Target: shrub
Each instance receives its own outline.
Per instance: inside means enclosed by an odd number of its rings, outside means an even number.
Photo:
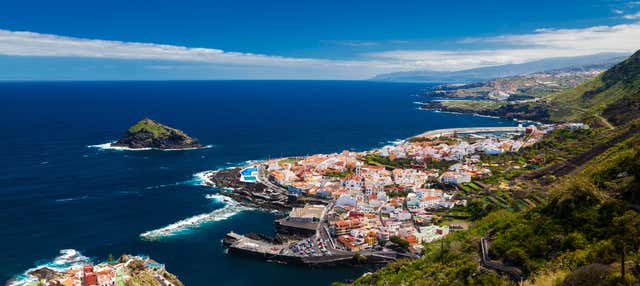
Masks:
[[[568,275],[563,282],[561,286],[569,286],[592,285],[607,285],[606,279],[610,272],[609,266],[602,264],[595,263],[585,266],[581,267],[577,269]]]

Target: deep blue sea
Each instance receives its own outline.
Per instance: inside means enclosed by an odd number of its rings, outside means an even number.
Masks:
[[[414,102],[425,85],[389,83],[336,81],[176,81],[169,82],[0,82],[0,283],[30,268],[54,260],[61,249],[74,249],[97,261],[104,260],[110,252],[116,256],[123,253],[147,255],[163,263],[187,285],[327,285],[332,282],[356,278],[366,270],[351,268],[314,268],[269,263],[253,259],[226,255],[220,241],[228,231],[273,233],[273,219],[276,214],[253,211],[246,211],[175,236],[155,241],[146,241],[139,238],[141,233],[223,207],[222,203],[204,197],[217,191],[199,185],[194,175],[202,171],[228,167],[250,160],[281,156],[369,149],[431,129],[468,126],[504,126],[517,124],[507,120],[418,110]],[[118,151],[87,147],[117,140],[128,127],[146,116],[181,130],[213,147],[207,149],[184,151]]]

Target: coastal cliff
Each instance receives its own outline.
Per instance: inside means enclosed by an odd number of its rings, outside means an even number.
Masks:
[[[114,147],[123,147],[135,149],[149,148],[160,149],[181,149],[202,148],[204,145],[199,144],[198,141],[188,136],[182,131],[162,124],[148,118],[144,118],[128,129],[124,134],[121,139],[110,145]]]

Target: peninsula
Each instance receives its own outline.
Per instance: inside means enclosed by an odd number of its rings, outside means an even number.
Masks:
[[[114,143],[111,143],[111,147],[122,147],[134,149],[158,149],[162,150],[181,149],[194,149],[204,147],[198,141],[190,137],[180,130],[167,126],[148,118],[144,118],[128,129],[124,134],[121,139]]]

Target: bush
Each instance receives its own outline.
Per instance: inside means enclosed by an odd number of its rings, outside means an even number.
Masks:
[[[508,250],[505,255],[505,262],[508,264],[524,268],[528,268],[529,261],[529,257],[523,249],[516,247],[515,247]]]
[[[367,257],[358,253],[356,253],[353,257],[354,262],[358,264],[365,264],[367,261]]]
[[[583,249],[587,244],[587,242],[583,234],[579,232],[571,232],[566,238],[564,242],[563,248],[566,249],[570,250]]]
[[[607,285],[606,281],[607,277],[610,273],[610,269],[609,266],[602,264],[595,263],[585,266],[581,267],[577,269],[568,275],[563,282],[561,286],[570,286],[593,285]]]
[[[391,242],[399,246],[404,249],[408,249],[408,248],[410,244],[408,241],[397,236],[392,236],[390,239]]]

